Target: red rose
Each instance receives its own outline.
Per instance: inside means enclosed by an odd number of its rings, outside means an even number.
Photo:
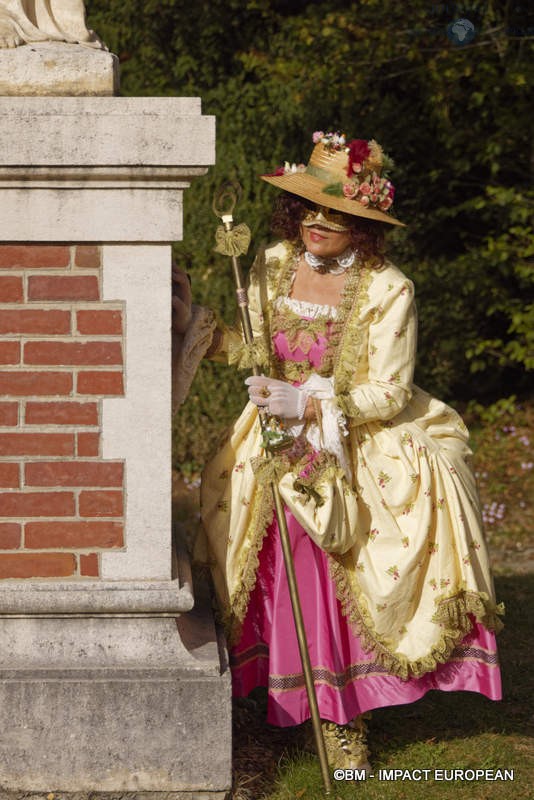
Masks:
[[[366,160],[370,153],[370,149],[367,141],[359,139],[357,140],[352,140],[348,145],[349,149],[348,166],[347,173],[348,177],[351,177],[353,173],[353,164],[362,162]]]

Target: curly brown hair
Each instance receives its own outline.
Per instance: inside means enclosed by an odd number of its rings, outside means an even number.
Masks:
[[[301,237],[301,222],[310,208],[314,208],[316,204],[288,192],[282,192],[275,200],[271,222],[271,230],[277,236],[293,242],[298,242]],[[350,219],[351,231],[351,244],[354,249],[358,250],[362,258],[366,263],[374,268],[378,268],[383,265],[385,257],[384,253],[385,247],[384,227],[382,223],[366,219],[362,217],[345,215]]]

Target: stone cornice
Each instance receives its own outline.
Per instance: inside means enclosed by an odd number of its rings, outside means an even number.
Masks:
[[[28,241],[171,242],[182,238],[182,193],[194,178],[204,174],[215,159],[215,117],[202,115],[200,98],[56,97],[0,97],[0,194],[3,212],[0,222],[0,241]]]

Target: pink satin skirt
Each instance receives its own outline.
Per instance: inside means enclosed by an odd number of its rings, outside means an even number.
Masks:
[[[406,681],[391,675],[374,660],[372,653],[365,652],[342,612],[328,568],[327,556],[314,543],[291,514],[286,511],[299,591],[321,718],[344,725],[359,714],[377,708],[414,702],[431,689],[478,692],[494,700],[501,700],[501,680],[494,634],[475,622],[473,629],[455,649],[447,663],[439,665],[435,671]],[[276,519],[270,526],[261,551],[256,585],[251,595],[240,641],[231,651],[231,661],[234,696],[245,696],[258,686],[268,687],[268,723],[282,727],[297,725],[310,718],[310,714]]]

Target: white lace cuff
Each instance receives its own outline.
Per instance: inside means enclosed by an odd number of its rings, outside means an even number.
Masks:
[[[316,397],[321,403],[321,420],[316,423],[310,424],[306,430],[305,435],[310,444],[317,450],[325,450],[335,456],[340,466],[344,471],[348,481],[352,484],[352,471],[345,443],[345,438],[348,434],[345,417],[336,402],[333,384],[333,378],[324,378],[313,373],[300,388],[309,396]]]

